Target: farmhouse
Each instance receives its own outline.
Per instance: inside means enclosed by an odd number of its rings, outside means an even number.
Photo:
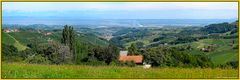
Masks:
[[[137,64],[142,64],[143,62],[143,56],[142,55],[138,55],[134,56],[136,55],[132,56],[129,56],[127,55],[128,51],[120,51],[120,54],[119,61],[124,62],[128,61],[132,61]]]
[[[43,35],[49,36],[47,35],[52,35],[52,33],[50,32],[48,32]]]
[[[5,29],[2,31],[8,33],[13,32],[19,32],[19,30],[17,29]]]
[[[128,61],[132,61],[137,64],[142,64],[143,60],[143,56],[139,55],[141,56],[120,56],[119,61],[125,62]]]

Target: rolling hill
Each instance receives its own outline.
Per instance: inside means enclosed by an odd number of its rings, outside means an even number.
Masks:
[[[42,43],[48,43],[48,41],[60,42],[61,40],[61,32],[59,31],[56,32],[52,31],[49,33],[52,33],[49,35],[47,35],[45,34],[50,32],[48,31],[47,33],[47,31],[39,32],[35,30],[24,30],[26,31],[15,32],[7,33],[3,32],[2,35],[2,44],[10,45],[14,45],[17,49],[21,51],[21,50],[25,50],[26,49],[28,44],[35,43],[41,44]],[[78,33],[78,35],[76,39],[77,40],[83,43],[92,44],[90,45],[107,46],[109,44],[108,41],[102,38],[96,36],[92,34],[90,34]]]
[[[120,30],[113,34],[116,37],[114,37],[109,41],[111,41],[116,44],[120,47],[124,49],[126,49],[133,43],[137,44],[141,43],[142,44],[138,46],[149,48],[161,46],[182,47],[189,45],[191,46],[192,50],[189,50],[189,53],[194,54],[199,54],[208,56],[212,61],[215,64],[224,64],[230,61],[238,61],[238,32],[237,27],[238,22],[236,20],[235,22],[229,23],[220,23],[207,25],[203,27],[184,27],[158,28],[126,28],[122,30]],[[214,51],[204,52],[199,49],[206,48],[213,45],[214,45]]]
[[[18,50],[19,51],[25,50],[27,47],[19,42],[19,41],[9,34],[7,33],[2,33],[2,44],[11,45],[15,46]]]

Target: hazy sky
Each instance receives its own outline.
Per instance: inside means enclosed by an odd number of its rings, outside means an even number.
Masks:
[[[238,16],[238,3],[236,2],[3,2],[2,4],[3,14],[3,18],[10,17],[23,17],[44,18],[65,18],[88,19],[236,19]]]

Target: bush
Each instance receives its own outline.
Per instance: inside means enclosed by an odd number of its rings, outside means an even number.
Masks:
[[[39,55],[33,55],[28,57],[25,61],[25,62],[33,64],[49,64],[49,60],[45,57],[41,56],[43,55],[37,54]]]
[[[36,54],[36,52],[35,52],[31,49],[28,48],[23,51],[20,51],[19,54],[19,56],[23,58],[23,59],[27,59],[28,57],[28,56]]]
[[[120,66],[120,63],[117,61],[113,61],[108,65],[115,66]]]
[[[126,60],[125,65],[131,67],[135,67],[137,65],[133,62],[135,61],[127,61]]]
[[[88,61],[84,63],[86,65],[95,66],[99,66],[108,65],[103,61],[99,61],[96,59],[90,59],[92,60],[88,60]]]
[[[17,48],[12,45],[10,45],[2,44],[2,54],[1,52],[2,56],[2,61],[13,62],[17,62],[22,61],[22,57],[21,59],[19,52],[18,53]]]
[[[119,51],[117,47],[111,44],[107,47],[102,47],[98,46],[92,49],[92,51],[89,51],[88,56],[85,58],[81,60],[84,62],[92,62],[93,58],[95,60],[102,61],[109,65],[111,62],[117,60],[117,59],[119,55]]]
[[[233,61],[225,63],[233,68],[237,69],[239,66],[239,62],[237,61]]]

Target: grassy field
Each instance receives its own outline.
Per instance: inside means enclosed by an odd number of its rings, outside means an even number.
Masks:
[[[141,67],[126,67],[106,66],[100,66],[96,67],[90,66],[86,66],[66,65],[48,65],[32,64],[12,63],[3,63],[2,66],[2,78],[238,78],[238,70],[236,69],[218,69],[220,68],[212,69],[208,68],[204,69],[198,68],[155,68],[145,69]]]

